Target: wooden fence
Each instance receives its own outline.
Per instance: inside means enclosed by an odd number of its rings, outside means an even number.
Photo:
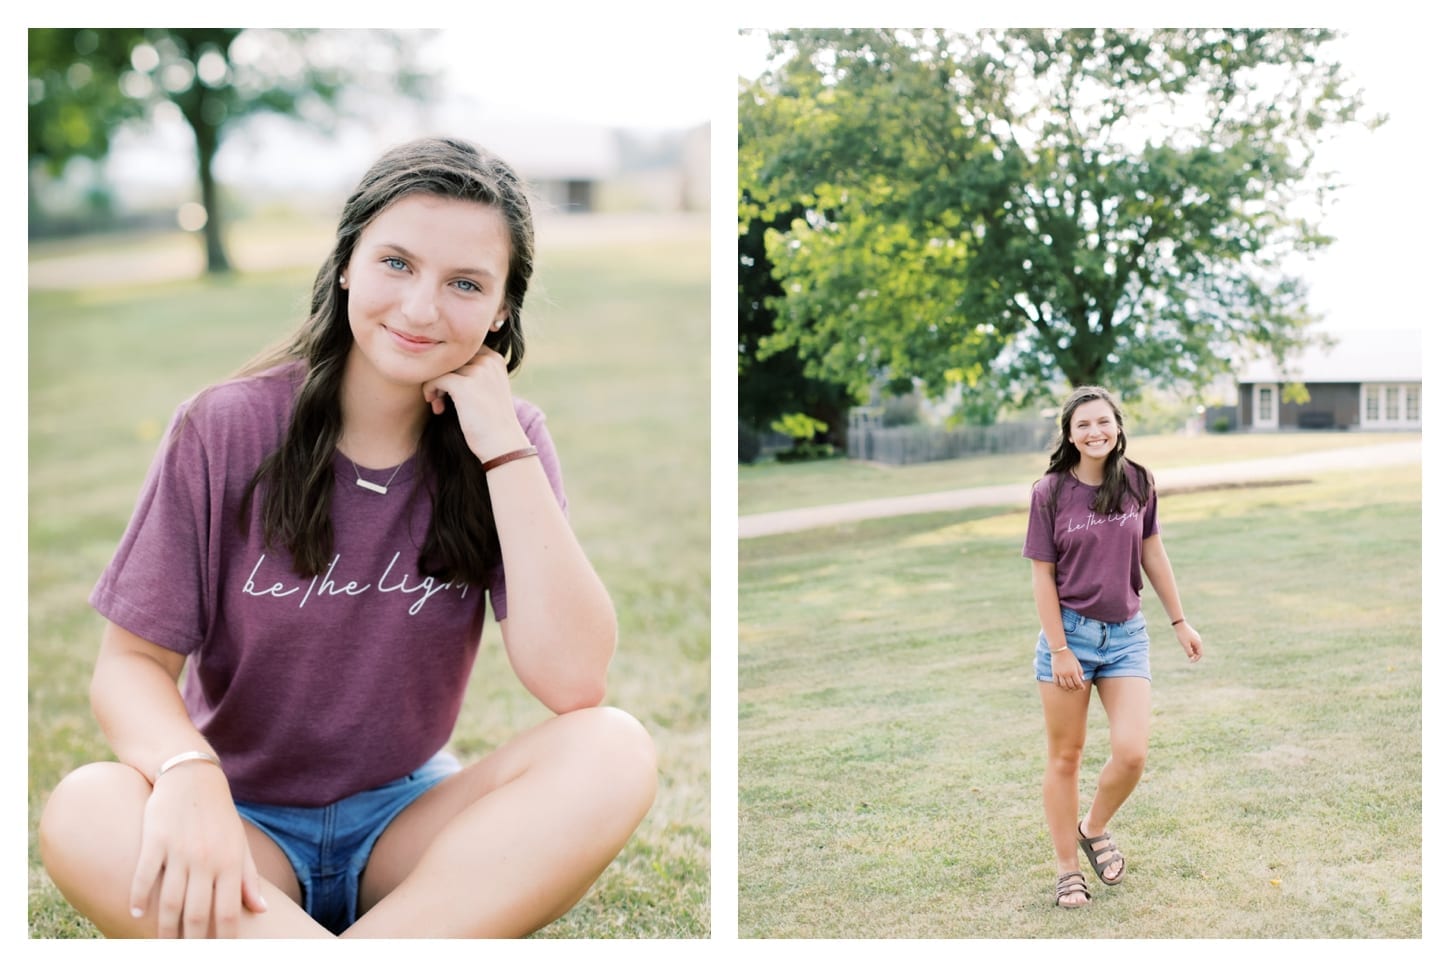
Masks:
[[[920,425],[885,427],[874,425],[869,413],[853,412],[848,430],[848,454],[849,458],[899,465],[957,458],[982,454],[1032,452],[1046,453],[1052,442],[1056,425],[1050,420],[950,428]]]

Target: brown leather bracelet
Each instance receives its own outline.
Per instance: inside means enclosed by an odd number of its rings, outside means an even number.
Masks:
[[[482,468],[485,472],[512,461],[537,455],[538,451],[536,446],[529,446],[524,448],[504,453],[483,463]]]
[[[1186,622],[1186,618],[1181,618],[1171,623],[1171,626],[1175,626],[1178,624]]]

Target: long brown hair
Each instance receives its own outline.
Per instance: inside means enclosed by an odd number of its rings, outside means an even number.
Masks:
[[[244,367],[243,376],[296,359],[306,366],[280,449],[265,458],[249,483],[242,506],[242,527],[246,527],[253,495],[260,487],[265,540],[288,549],[301,576],[323,574],[334,553],[331,508],[333,456],[342,430],[340,395],[345,363],[353,343],[347,312],[347,297],[339,282],[363,230],[387,207],[407,195],[422,194],[481,203],[499,211],[510,233],[510,257],[504,297],[507,314],[499,330],[489,332],[483,343],[504,356],[510,373],[522,363],[525,346],[520,313],[533,269],[534,242],[532,215],[525,184],[504,161],[466,142],[449,138],[423,138],[391,149],[366,172],[343,208],[333,250],[315,276],[309,316],[287,342]],[[419,445],[419,483],[432,499],[433,515],[419,558],[420,572],[439,578],[483,585],[501,558],[487,481],[479,462],[468,447],[450,400],[443,415],[429,418]]]
[[[1082,404],[1095,400],[1103,400],[1109,404],[1117,425],[1118,433],[1116,445],[1104,463],[1104,478],[1094,498],[1093,511],[1099,514],[1115,514],[1121,512],[1124,495],[1131,495],[1139,507],[1144,506],[1154,486],[1153,478],[1147,468],[1125,457],[1127,440],[1122,409],[1109,391],[1099,386],[1082,386],[1073,390],[1062,404],[1058,429],[1046,472],[1050,476],[1055,475],[1048,501],[1051,514],[1055,514],[1060,489],[1070,472],[1082,459],[1071,439],[1071,420],[1074,412]]]

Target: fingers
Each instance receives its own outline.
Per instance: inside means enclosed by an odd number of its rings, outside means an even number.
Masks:
[[[176,938],[182,935],[182,919],[187,896],[187,879],[185,873],[168,866],[162,876],[157,902],[157,938],[162,939]]]
[[[237,938],[242,906],[242,878],[240,874],[225,873],[217,878],[213,912],[214,936],[219,939],[232,939]]]
[[[209,879],[198,875],[188,879],[186,886],[184,904],[181,920],[181,936],[185,938],[206,938],[209,933],[213,904],[213,882]]]
[[[267,909],[267,903],[261,887],[261,878],[251,854],[248,849],[241,879],[241,903],[249,910],[255,913],[264,913]]]
[[[162,870],[163,857],[162,848],[159,843],[143,838],[142,849],[130,888],[129,901],[129,908],[133,917],[138,919],[142,917],[150,905],[152,894]]]

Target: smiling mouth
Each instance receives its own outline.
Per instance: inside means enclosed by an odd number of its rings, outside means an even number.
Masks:
[[[397,340],[411,347],[423,348],[436,345],[438,341],[424,337],[414,336],[402,331],[397,330],[384,326],[385,329]]]

